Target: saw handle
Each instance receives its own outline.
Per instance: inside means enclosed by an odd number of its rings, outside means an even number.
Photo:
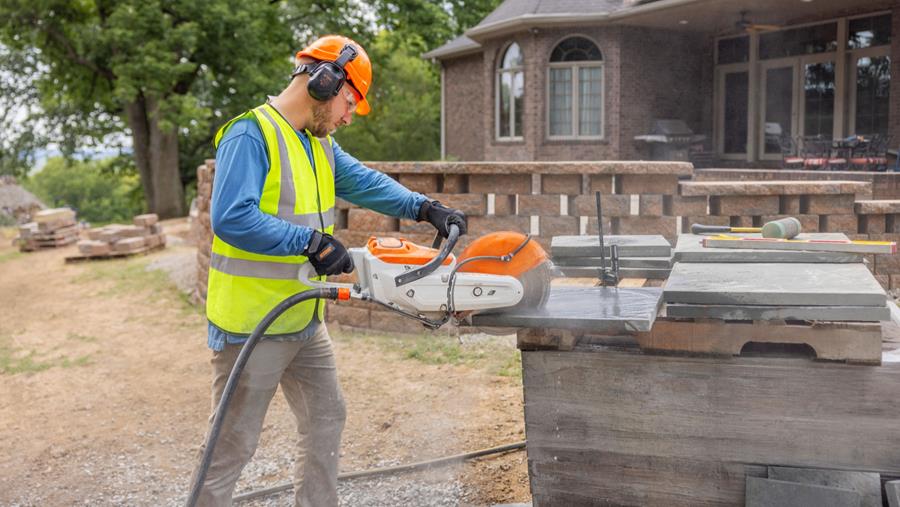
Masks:
[[[434,272],[444,261],[450,254],[457,243],[460,233],[459,226],[455,223],[450,222],[448,229],[449,234],[445,243],[437,255],[424,265],[414,270],[409,271],[395,277],[395,286],[399,287],[422,278]],[[440,245],[440,235],[437,236],[433,244]]]
[[[761,228],[751,227],[738,227],[711,225],[695,224],[697,223],[691,225],[691,233],[696,235],[707,234],[730,233],[757,233],[761,232]]]
[[[310,262],[306,262],[301,265],[298,271],[298,279],[301,284],[314,288],[321,289],[329,288],[344,289],[348,289],[353,290],[354,284],[331,282],[314,280],[310,279],[318,275],[314,268]]]

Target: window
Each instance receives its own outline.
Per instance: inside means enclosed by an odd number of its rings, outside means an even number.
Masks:
[[[522,121],[524,86],[523,58],[520,48],[516,43],[512,43],[505,51],[497,70],[497,93],[496,130],[498,139],[522,139]]]
[[[884,14],[872,17],[852,19],[849,21],[848,40],[848,48],[853,49],[858,49],[877,46],[886,46],[890,44],[891,38],[891,14]]]
[[[759,38],[759,59],[762,60],[835,51],[838,47],[837,40],[837,22],[823,24],[783,30],[761,34]]]
[[[603,134],[603,63],[601,51],[592,41],[584,37],[575,36],[565,39],[556,46],[551,53],[548,76],[548,130],[550,138],[601,138]]]
[[[717,63],[722,64],[741,63],[749,61],[749,36],[742,36],[740,37],[722,39],[718,41]]]

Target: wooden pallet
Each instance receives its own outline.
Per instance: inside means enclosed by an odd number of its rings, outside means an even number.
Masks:
[[[65,257],[65,263],[75,263],[89,261],[96,261],[114,259],[122,259],[141,255],[145,255],[158,250],[165,249],[165,244],[152,247],[144,247],[140,249],[128,252],[110,252],[109,254],[97,255],[89,255],[81,254]]]

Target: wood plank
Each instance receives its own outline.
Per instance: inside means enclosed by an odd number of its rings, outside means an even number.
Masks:
[[[525,421],[534,496],[553,495],[561,483],[570,494],[593,498],[603,487],[602,499],[612,504],[634,504],[634,487],[621,486],[644,481],[640,486],[656,495],[666,495],[672,484],[696,482],[686,490],[684,502],[647,501],[652,505],[698,505],[724,491],[732,491],[730,505],[743,504],[733,476],[709,470],[697,478],[697,470],[676,463],[703,463],[816,467],[881,473],[894,476],[900,474],[900,434],[897,430],[900,412],[896,397],[900,389],[900,364],[875,367],[785,359],[728,359],[655,356],[609,350],[577,352],[523,352],[523,382],[525,393]],[[610,466],[601,474],[591,467],[615,455],[631,457],[619,466]],[[657,483],[659,473],[671,474],[671,478]]]
[[[696,322],[664,320],[658,319],[649,332],[636,334],[635,338],[642,349],[733,356],[739,355],[746,344],[751,342],[765,344],[806,344],[814,350],[818,359],[844,361],[865,364],[881,364],[881,326],[876,323],[816,323],[812,325],[786,325],[778,323],[735,323],[715,321]]]

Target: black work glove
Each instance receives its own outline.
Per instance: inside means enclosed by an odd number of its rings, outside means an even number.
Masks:
[[[354,269],[354,264],[351,255],[341,242],[337,239],[330,235],[314,230],[310,240],[303,254],[308,257],[309,261],[315,269],[318,275],[334,275],[342,273],[351,273]]]
[[[417,221],[422,221],[426,220],[432,224],[443,238],[449,237],[449,224],[456,224],[459,228],[460,236],[467,234],[467,219],[464,213],[460,210],[449,208],[437,201],[426,201],[420,206]]]

